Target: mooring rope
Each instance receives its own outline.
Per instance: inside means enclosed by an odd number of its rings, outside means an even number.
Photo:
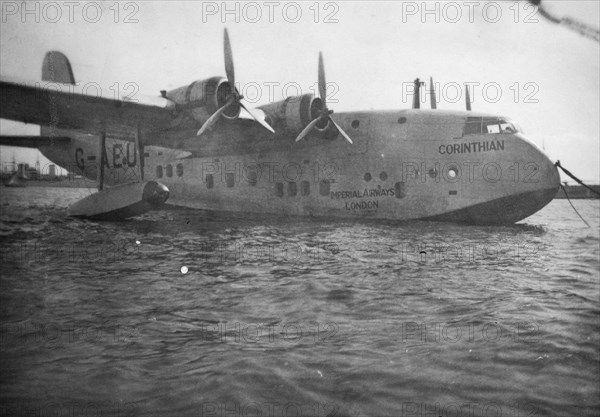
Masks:
[[[569,203],[573,209],[583,222],[589,227],[591,227],[587,222],[580,214],[576,209],[569,198],[569,197],[564,186],[561,183],[560,186],[565,194],[566,197]]]
[[[599,193],[590,187],[585,184],[579,179],[569,171],[561,165],[559,160],[556,161],[555,166],[559,167],[564,173],[570,177],[586,188],[598,195],[600,195]],[[573,205],[563,184],[559,184],[564,193],[569,203],[573,209],[583,222],[589,227],[591,227],[585,219],[581,215]]]
[[[559,167],[563,172],[581,185],[588,189],[594,193],[600,196],[600,193],[582,182],[582,181],[561,165],[559,159],[555,164],[555,166]]]
[[[539,14],[543,17],[556,24],[561,24],[585,37],[595,40],[596,42],[600,42],[600,32],[599,30],[580,21],[567,17],[558,17],[552,14],[541,4],[543,0],[529,0],[529,2],[537,6]]]

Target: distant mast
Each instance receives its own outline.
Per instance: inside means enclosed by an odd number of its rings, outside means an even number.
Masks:
[[[435,88],[432,77],[430,77],[430,106],[433,110],[437,109],[437,102]]]
[[[471,111],[471,101],[468,84],[465,84],[465,99],[466,109],[467,111]]]
[[[418,78],[414,80],[414,90],[413,103],[412,108],[415,109],[420,109],[420,88],[424,83],[419,80],[421,79]]]

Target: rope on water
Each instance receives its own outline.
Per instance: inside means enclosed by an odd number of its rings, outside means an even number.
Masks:
[[[578,183],[591,191],[596,194],[600,196],[600,193],[582,182],[582,181],[569,171],[561,165],[559,160],[554,165],[561,169],[564,173],[573,179]],[[566,195],[566,190],[565,193]]]
[[[561,183],[560,186],[565,194],[566,197],[569,203],[573,209],[583,222],[589,227],[591,227],[587,222],[580,214],[576,209],[569,198],[569,197],[565,188]]]

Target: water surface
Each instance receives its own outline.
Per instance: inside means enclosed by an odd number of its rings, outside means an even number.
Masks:
[[[156,211],[127,222],[91,222],[66,218],[66,207],[91,191],[81,189],[29,188],[2,190],[0,228],[2,257],[0,298],[2,415],[203,416],[592,416],[600,415],[600,276],[600,201],[580,200],[573,202],[592,227],[586,227],[564,200],[558,200],[519,224],[499,228],[423,222],[402,223],[333,221],[265,216],[221,215],[185,209]]]

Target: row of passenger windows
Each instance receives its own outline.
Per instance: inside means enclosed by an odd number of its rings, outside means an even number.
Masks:
[[[225,181],[228,188],[233,188],[235,184],[235,177],[234,173],[225,173]],[[310,194],[310,181],[302,181],[300,184],[301,189],[300,192],[302,196]],[[252,187],[257,185],[257,172],[249,172],[248,175],[247,181]],[[288,195],[293,196],[297,195],[297,186],[296,182],[288,182]],[[212,189],[214,186],[214,178],[213,174],[208,174],[206,177],[207,188]],[[384,171],[380,173],[379,177],[381,181],[386,181],[388,177],[387,173]],[[367,182],[371,181],[372,177],[370,173],[366,173],[363,179]],[[320,189],[329,186],[329,182],[323,180],[320,184]],[[276,183],[280,186],[283,188],[283,183]],[[328,195],[330,191],[326,191],[324,195]],[[282,190],[281,197],[283,194]]]
[[[330,193],[330,181],[323,180],[319,184],[319,194],[322,196],[328,196]],[[298,195],[298,187],[296,182],[287,182],[287,196],[292,197]],[[311,189],[309,181],[300,181],[300,196],[306,196],[310,195]],[[228,188],[233,188],[235,184],[235,173],[225,173],[225,181]],[[278,197],[283,197],[285,194],[285,184],[281,182],[275,183],[275,192]],[[247,180],[252,187],[257,185],[257,172],[249,172]],[[206,174],[206,185],[208,189],[214,188],[214,174]],[[169,164],[165,166],[166,176],[170,178],[173,176],[173,166]],[[183,166],[181,163],[176,165],[176,173],[178,177],[183,177]],[[163,167],[159,164],[156,168],[156,178],[163,178]],[[396,183],[396,196],[400,198],[404,197],[404,191],[398,189],[400,183]],[[380,180],[385,181],[388,177],[386,171],[380,173]],[[366,173],[364,177],[365,181],[369,182],[372,178],[370,173]]]
[[[298,184],[295,182],[277,182],[275,185],[275,192],[277,197],[284,197],[287,188],[287,196],[294,197],[298,195]],[[330,193],[330,181],[324,180],[319,183],[319,194],[322,196],[328,196]],[[310,195],[311,189],[311,185],[309,181],[300,181],[300,196],[306,196]],[[404,182],[398,182],[394,185],[396,198],[402,198],[406,196]],[[235,184],[235,173],[225,173],[225,181],[228,188],[233,188]],[[205,178],[207,188],[210,189],[214,188],[214,174],[207,174]],[[256,172],[250,172],[247,180],[250,185],[255,186],[257,183],[257,176]],[[167,178],[173,176],[173,167],[169,163],[165,168]],[[183,166],[181,163],[176,166],[176,173],[178,177],[183,177]],[[163,166],[156,166],[156,174],[157,178],[162,178],[163,174]],[[383,181],[387,180],[387,173],[382,172],[379,178]],[[364,177],[365,181],[371,181],[371,173],[366,173]],[[430,171],[430,176],[433,174]]]
[[[235,184],[235,173],[225,173],[225,181],[228,188],[233,188]],[[205,178],[206,185],[208,189],[214,188],[214,174],[207,174]],[[255,176],[249,175],[248,181],[250,185],[255,186],[257,182],[256,174]]]
[[[247,182],[252,186],[257,186],[257,172],[253,171],[247,172]],[[301,181],[301,195],[309,195],[310,191],[310,183],[307,181]],[[226,173],[226,181],[227,187],[232,188],[235,183],[235,178],[234,173]],[[206,177],[207,188],[214,188],[214,178],[212,174],[208,174]],[[166,177],[170,178],[173,177],[173,166],[169,163],[165,168]],[[180,163],[176,165],[176,173],[177,177],[183,177],[183,164]],[[297,194],[296,183],[294,182],[289,182],[291,188],[288,194],[294,196]],[[159,164],[156,168],[156,178],[163,178],[163,167]],[[386,181],[388,177],[385,171],[379,174],[379,176],[382,181]],[[367,183],[373,178],[369,172],[364,175],[364,179]],[[326,180],[325,183],[329,184]]]
[[[311,189],[311,185],[309,181],[301,181],[300,184],[299,190],[297,182],[289,182],[285,183],[279,182],[275,183],[275,192],[278,197],[283,197],[286,193],[287,188],[287,195],[291,197],[296,196],[299,191],[301,196],[306,196],[310,195]],[[321,181],[319,184],[319,193],[323,196],[328,196],[330,192],[330,183],[327,181]],[[225,178],[225,182],[228,188],[233,188],[235,184],[235,177],[234,173],[226,173]],[[208,174],[205,179],[207,189],[214,188],[214,174]],[[255,176],[249,175],[248,182],[250,185],[255,186],[257,182],[256,174]]]
[[[232,188],[235,183],[235,178],[234,173],[226,173],[225,179],[226,181],[227,187]],[[248,172],[248,183],[253,186],[257,185],[257,172]],[[212,174],[208,174],[206,177],[207,188],[214,188],[214,177]],[[169,164],[165,168],[166,177],[173,177],[173,166]],[[176,167],[176,174],[179,178],[183,176],[183,165],[179,163]],[[156,168],[156,178],[163,178],[163,168],[160,164]]]
[[[165,168],[166,177],[172,178],[173,174],[173,167],[171,164],[167,164]],[[179,163],[176,167],[176,174],[179,178],[183,176],[183,164]],[[163,176],[163,168],[160,164],[156,168],[156,177],[158,178],[162,178]]]
[[[310,193],[310,181],[302,181],[300,184],[300,194],[307,197]],[[319,184],[319,191],[321,195],[329,195],[330,183],[327,181],[321,181]],[[235,184],[235,173],[225,173],[225,181],[228,188],[233,188]],[[296,196],[298,192],[297,183],[295,182],[288,182],[288,196]],[[252,171],[248,173],[247,182],[252,186],[257,186],[257,173]],[[214,188],[214,174],[206,174],[206,185],[208,189]],[[284,196],[284,183],[276,183],[276,192],[277,196],[282,197]],[[170,178],[173,176],[173,166],[169,164],[165,166],[166,176]],[[163,167],[159,164],[156,168],[156,178],[163,178]],[[183,166],[181,163],[176,166],[176,173],[178,177],[183,177]],[[382,181],[386,181],[388,177],[385,171],[379,174],[379,176]],[[364,179],[367,183],[373,178],[369,172],[364,175]]]
[[[275,193],[277,197],[283,197],[287,194],[288,197],[295,197],[298,193],[298,184],[295,182],[289,182],[285,183],[281,182],[277,182],[275,185]],[[330,192],[330,182],[326,180],[319,181],[319,194],[322,196],[329,196]],[[394,192],[396,198],[404,198],[406,194],[404,182],[397,182],[394,184],[395,194]],[[300,196],[309,196],[311,191],[311,185],[309,181],[300,181]],[[233,188],[235,184],[235,177],[234,173],[226,173],[225,181],[228,188]],[[205,178],[207,188],[210,189],[214,188],[214,174],[207,174]],[[256,185],[256,178],[254,178],[254,184],[251,185]],[[252,183],[250,177],[248,182]],[[387,180],[387,173],[385,177]]]
[[[295,197],[298,193],[298,187],[296,182],[287,182],[287,196],[291,197]],[[311,189],[309,181],[301,181],[300,184],[300,196],[306,196],[310,195]],[[330,183],[326,181],[321,181],[319,184],[319,193],[323,196],[328,196],[330,191]],[[284,183],[279,182],[275,184],[275,192],[278,197],[284,197],[286,187]]]

